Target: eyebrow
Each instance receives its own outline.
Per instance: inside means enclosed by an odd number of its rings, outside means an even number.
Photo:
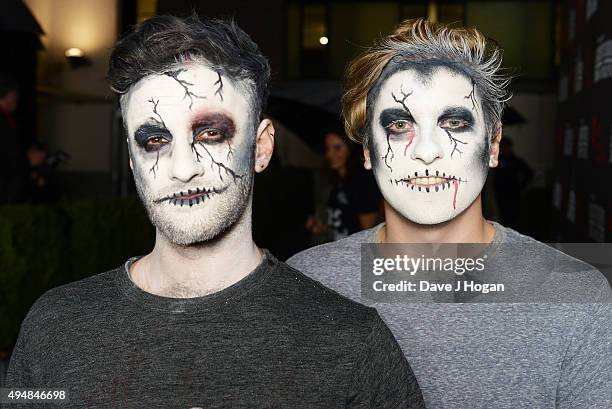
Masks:
[[[150,136],[155,135],[163,136],[171,140],[172,136],[169,130],[163,126],[157,124],[145,123],[138,127],[134,133],[134,138],[138,144],[142,146],[145,142]]]
[[[379,121],[383,128],[387,127],[391,122],[399,120],[408,120],[413,121],[414,119],[412,115],[404,109],[396,108],[389,108],[381,112],[379,119]]]
[[[470,110],[466,108],[461,106],[455,107],[448,107],[444,109],[443,113],[439,116],[439,121],[452,118],[458,118],[463,120],[470,124],[473,124],[475,120],[473,115]]]

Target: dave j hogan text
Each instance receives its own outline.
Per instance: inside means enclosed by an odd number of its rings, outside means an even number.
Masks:
[[[421,280],[416,282],[403,280],[395,283],[385,283],[382,281],[373,281],[373,290],[377,292],[469,292],[487,294],[493,292],[502,292],[506,290],[504,284],[498,283],[480,283],[472,281],[460,280],[453,283],[448,283],[430,282],[425,280]]]

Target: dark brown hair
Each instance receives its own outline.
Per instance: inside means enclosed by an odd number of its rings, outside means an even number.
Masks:
[[[155,17],[144,21],[117,43],[110,57],[108,74],[112,90],[119,94],[126,94],[132,85],[149,75],[161,74],[172,70],[190,61],[202,62],[233,81],[246,83],[251,95],[256,117],[260,117],[267,101],[270,76],[270,67],[268,62],[248,35],[231,20],[199,18],[195,13],[186,18],[167,15]]]

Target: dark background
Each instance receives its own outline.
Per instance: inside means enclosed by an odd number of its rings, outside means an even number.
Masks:
[[[116,267],[130,256],[150,251],[155,234],[135,197],[118,106],[105,78],[109,53],[117,38],[138,22],[157,14],[231,16],[250,34],[270,60],[273,70],[272,95],[268,111],[277,126],[277,145],[272,167],[256,177],[254,201],[254,235],[257,242],[283,259],[315,243],[302,226],[306,216],[316,210],[321,202],[317,177],[324,163],[320,150],[323,131],[339,118],[340,79],[346,63],[377,37],[390,33],[395,25],[406,18],[426,17],[438,21],[476,26],[505,48],[505,65],[514,69],[511,106],[518,119],[504,127],[504,134],[514,141],[515,152],[534,170],[534,180],[520,195],[520,218],[517,230],[543,241],[586,242],[610,242],[612,237],[612,199],[609,187],[612,168],[612,32],[612,2],[602,0],[460,1],[301,1],[279,0],[254,1],[120,0],[103,1],[93,0],[5,0],[0,23],[0,52],[3,69],[13,72],[20,80],[21,101],[16,115],[24,147],[36,143],[52,154],[60,150],[71,156],[53,169],[57,183],[55,199],[45,202],[4,205],[0,214],[0,350],[11,347],[22,318],[33,301],[47,288]],[[65,49],[78,46],[86,53],[82,64],[75,67],[64,57]],[[497,220],[498,214],[490,189],[485,200],[487,218]]]

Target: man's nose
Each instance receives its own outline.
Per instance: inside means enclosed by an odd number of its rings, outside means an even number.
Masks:
[[[444,157],[443,139],[437,127],[427,129],[421,129],[420,135],[418,131],[414,139],[413,148],[410,155],[412,159],[421,161],[425,164],[430,164],[437,159],[440,159]]]
[[[200,152],[204,149],[196,145],[193,146],[189,143],[185,141],[179,141],[175,140],[175,144],[173,148],[169,171],[169,175],[172,180],[183,182],[187,182],[198,176],[202,176],[204,173],[203,161],[205,152]]]

